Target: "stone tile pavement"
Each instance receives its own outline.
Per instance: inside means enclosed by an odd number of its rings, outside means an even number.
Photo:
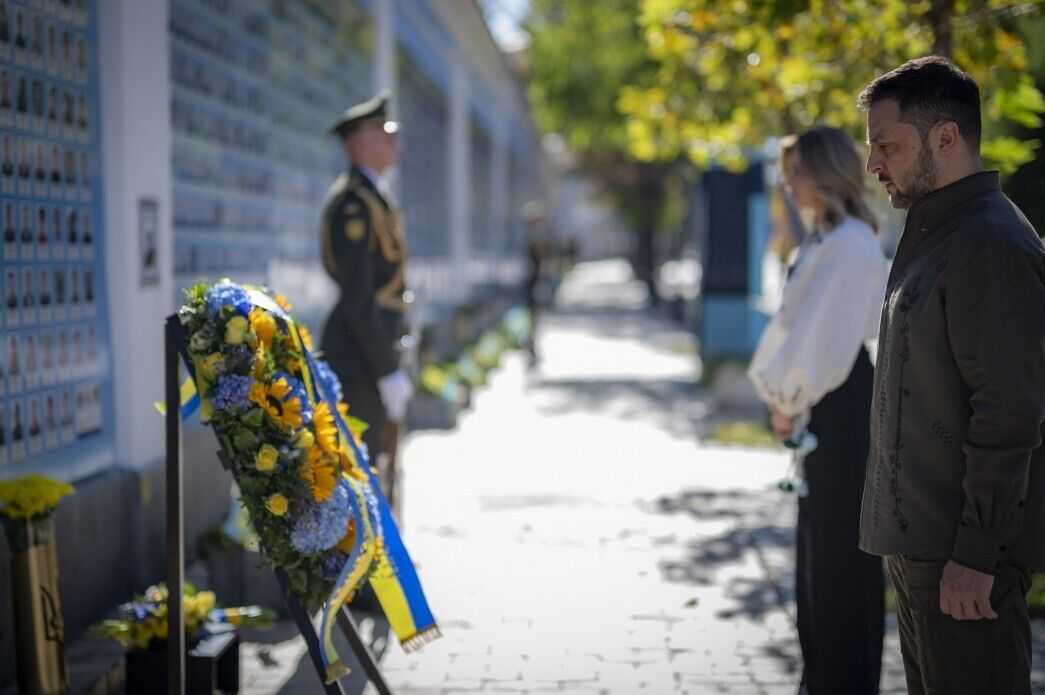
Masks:
[[[522,355],[511,355],[454,431],[411,434],[404,451],[405,537],[445,637],[408,656],[395,643],[388,648],[382,666],[393,692],[420,695],[448,693],[796,693],[800,667],[791,593],[794,499],[774,489],[787,466],[784,453],[716,447],[698,439],[702,423],[721,415],[695,385],[698,374],[692,335],[642,310],[643,292],[620,262],[582,264],[564,285],[556,310],[542,319],[539,341],[543,360],[531,370]],[[243,649],[243,693],[308,693],[320,691],[302,642],[288,622],[270,632],[249,634]],[[882,692],[904,692],[894,623],[890,623]],[[1039,652],[1045,652],[1045,627],[1038,626]],[[1037,689],[1045,693],[1045,678],[1039,665]],[[345,689],[360,692],[358,678]]]

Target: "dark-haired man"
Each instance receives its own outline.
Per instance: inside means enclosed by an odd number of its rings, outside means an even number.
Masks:
[[[997,171],[983,171],[979,151],[981,129],[979,89],[971,77],[945,58],[933,56],[914,60],[876,79],[860,94],[859,106],[867,111],[868,171],[884,185],[894,206],[909,211],[890,274],[881,323],[871,422],[871,451],[863,499],[860,545],[867,552],[885,556],[897,594],[897,614],[908,686],[910,693],[1030,693],[1030,631],[1026,598],[1032,569],[1045,568],[1045,257],[1045,247],[1022,213],[1001,193]]]
[[[403,227],[383,176],[398,162],[401,146],[397,134],[398,124],[388,117],[389,93],[383,92],[372,99],[346,110],[330,130],[338,138],[351,165],[330,187],[324,205],[321,234],[322,257],[327,272],[340,285],[341,297],[327,320],[321,341],[325,357],[343,385],[345,399],[352,415],[366,421],[370,427],[364,436],[372,463],[379,468],[385,493],[392,498],[398,429],[413,391],[412,383],[399,365],[404,315],[410,296],[405,289],[406,248]]]

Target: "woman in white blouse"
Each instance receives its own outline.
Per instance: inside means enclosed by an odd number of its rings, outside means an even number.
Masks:
[[[865,344],[876,338],[888,267],[875,236],[877,224],[867,202],[868,193],[861,157],[852,138],[836,128],[821,127],[784,141],[782,160],[787,191],[797,205],[809,230],[790,269],[780,308],[764,331],[751,363],[748,375],[771,412],[772,427],[778,436],[794,439],[807,430],[815,435],[819,446],[805,457],[804,470],[808,493],[800,498],[797,535],[796,592],[799,634],[804,664],[801,692],[819,695],[826,693],[878,693],[884,613],[881,559],[863,553],[857,546],[861,498],[868,451],[873,368]]]

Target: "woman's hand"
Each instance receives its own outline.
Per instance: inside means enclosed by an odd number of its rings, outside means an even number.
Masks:
[[[771,410],[771,425],[774,433],[782,439],[787,439],[794,431],[796,418],[792,417],[786,416],[775,410]]]

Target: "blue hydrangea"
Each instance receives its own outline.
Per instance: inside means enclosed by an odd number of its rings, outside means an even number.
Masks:
[[[314,374],[320,386],[325,399],[328,394],[334,394],[334,398],[339,401],[343,399],[342,387],[338,378],[326,361],[316,359],[315,363]]]
[[[209,312],[214,315],[218,315],[224,306],[231,306],[240,314],[247,316],[253,305],[245,289],[237,284],[227,282],[214,285],[205,292],[204,296]]]
[[[302,424],[306,425],[311,422],[313,412],[304,383],[286,372],[278,371],[274,373],[273,382],[281,378],[285,380],[291,390],[291,394],[286,398],[298,398],[301,404],[301,412]]]
[[[290,540],[293,547],[300,552],[309,554],[323,551],[333,547],[343,538],[347,530],[351,508],[348,495],[350,494],[347,483],[342,482],[336,486],[331,497],[322,503],[305,505],[294,522]]]
[[[323,579],[332,582],[336,581],[339,577],[348,556],[342,552],[334,550],[323,554],[320,559],[320,573]]]
[[[216,410],[236,412],[250,408],[248,397],[253,381],[252,377],[233,374],[226,374],[219,377],[211,404]]]

